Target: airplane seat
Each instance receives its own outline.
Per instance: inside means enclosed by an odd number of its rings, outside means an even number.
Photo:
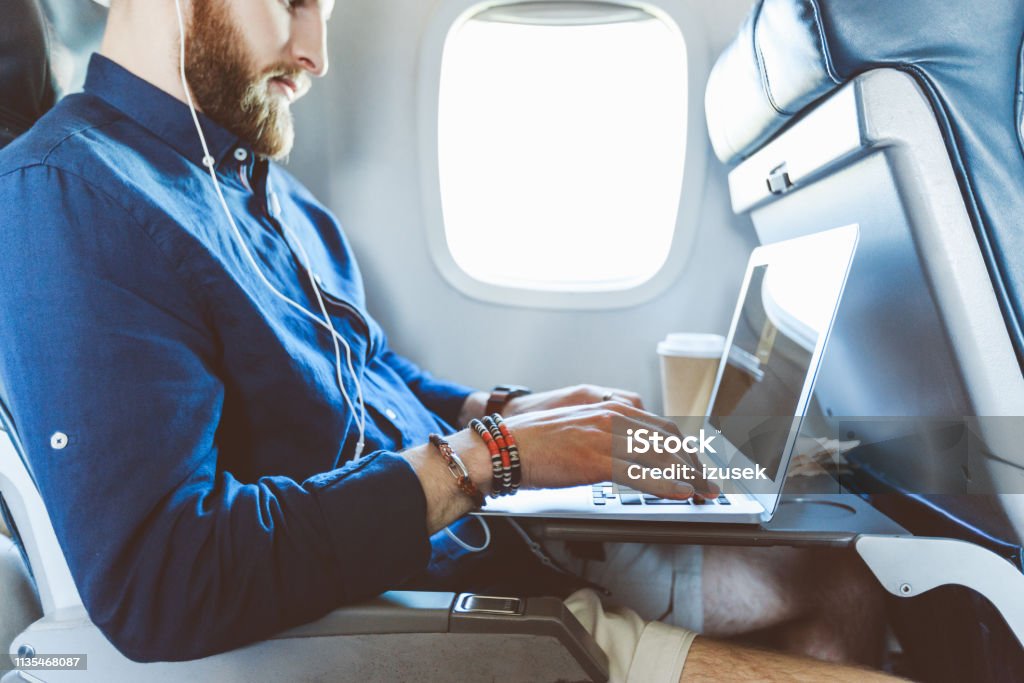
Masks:
[[[17,635],[42,616],[42,611],[31,577],[28,573],[20,551],[12,539],[0,535],[0,585],[3,591],[3,600],[0,600],[0,642],[5,644],[13,642]]]
[[[31,126],[34,121],[53,105],[56,95],[46,56],[47,42],[43,19],[35,2],[15,2],[5,9],[6,19],[0,26],[0,109],[0,149]],[[26,568],[16,529],[12,524],[2,497],[0,495],[0,516],[12,537],[0,535],[0,612],[0,643],[7,645],[22,631],[42,616],[42,610],[31,577]]]
[[[135,663],[120,653],[89,619],[33,477],[8,406],[11,398],[0,376],[0,510],[13,539],[0,534],[0,647],[28,656],[86,654],[86,671],[7,671],[0,667],[0,683],[101,680],[107,682],[146,680],[156,683],[187,680],[247,683],[256,680],[304,681],[375,680],[442,682],[453,680],[551,681],[605,681],[608,677],[607,657],[558,597],[521,598],[420,591],[393,591],[361,604],[336,609],[317,621],[292,628],[269,639],[233,651],[188,662]],[[31,127],[58,100],[52,71],[45,9],[56,11],[58,22],[81,39],[76,54],[84,60],[92,46],[84,44],[99,33],[76,22],[77,9],[88,8],[95,19],[93,4],[49,6],[38,0],[9,0],[5,5],[0,38],[0,149]],[[16,330],[0,330],[0,334],[15,334]]]
[[[0,27],[0,106],[0,149],[26,130],[56,102],[56,91],[48,57],[48,39],[43,16],[39,5],[35,1],[17,0],[5,6],[5,20]]]
[[[718,159],[731,166],[729,185],[734,212],[749,214],[763,244],[852,223],[860,224],[861,239],[815,392],[821,423],[863,445],[851,454],[855,473],[849,482],[912,533],[961,539],[994,551],[1020,571],[1024,525],[1024,461],[1018,438],[1024,414],[1024,184],[1024,5],[1017,0],[987,0],[966,5],[919,0],[892,3],[831,0],[757,0],[738,34],[716,61],[704,96],[710,139]],[[999,680],[999,671],[1020,671],[1024,658],[998,619],[990,620],[982,607],[946,592],[944,617],[916,615],[909,622],[940,624],[929,636],[933,651],[917,660],[928,680]],[[923,602],[922,597],[900,602],[904,610]]]

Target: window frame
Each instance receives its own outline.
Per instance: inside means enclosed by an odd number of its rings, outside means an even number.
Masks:
[[[432,261],[446,282],[464,295],[483,302],[539,309],[586,310],[622,308],[637,305],[654,299],[678,279],[690,258],[697,233],[709,153],[703,95],[708,77],[708,47],[699,28],[703,24],[686,0],[654,0],[650,2],[635,2],[631,0],[608,0],[616,4],[640,8],[661,20],[676,26],[684,42],[689,94],[700,93],[687,98],[687,138],[679,205],[669,253],[664,263],[652,277],[642,283],[627,288],[596,291],[567,291],[532,289],[489,283],[473,278],[457,264],[448,246],[443,214],[438,143],[441,73],[445,45],[450,34],[464,22],[486,9],[504,4],[516,4],[516,0],[440,0],[426,27],[420,50],[417,98],[421,196],[428,248]]]

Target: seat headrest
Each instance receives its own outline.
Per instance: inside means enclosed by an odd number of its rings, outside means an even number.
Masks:
[[[0,25],[0,147],[4,146],[27,129],[54,105],[57,97],[50,65],[48,35],[42,12],[37,0],[5,0],[4,5],[4,18]]]
[[[730,163],[748,156],[808,105],[834,89],[840,82],[834,71],[824,35],[818,3],[813,0],[763,0],[755,5],[736,37],[719,57],[710,75],[705,96],[705,105],[710,136],[715,153],[722,162]]]
[[[1015,121],[1015,144],[1000,143],[998,149],[1019,155],[1024,149],[1024,41],[1021,23],[1024,13],[1021,0],[986,0],[972,4],[968,12],[962,3],[909,0],[894,2],[854,2],[847,0],[757,0],[739,33],[719,57],[709,77],[705,98],[708,126],[715,153],[723,162],[734,163],[752,154],[811,105],[861,73],[874,68],[897,68],[911,73],[933,99],[937,109],[947,109],[953,126],[970,119],[958,110],[963,109],[979,121],[988,118],[983,127],[1006,129],[1006,121]],[[956,137],[969,141],[974,137],[961,131]],[[1017,108],[1007,113],[1006,104]]]

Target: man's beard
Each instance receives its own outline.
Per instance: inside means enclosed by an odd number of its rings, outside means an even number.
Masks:
[[[288,155],[294,142],[294,126],[291,111],[285,98],[271,95],[269,87],[271,78],[282,76],[300,83],[301,74],[287,65],[276,65],[257,73],[245,48],[243,37],[229,15],[227,5],[220,0],[194,2],[186,46],[186,75],[197,105],[206,115],[250,145],[255,153],[273,159],[280,159]]]

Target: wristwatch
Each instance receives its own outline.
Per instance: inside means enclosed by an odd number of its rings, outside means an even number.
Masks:
[[[515,398],[532,393],[532,390],[524,386],[514,385],[497,385],[492,391],[486,404],[484,415],[490,415],[496,413],[500,413],[508,402]]]

